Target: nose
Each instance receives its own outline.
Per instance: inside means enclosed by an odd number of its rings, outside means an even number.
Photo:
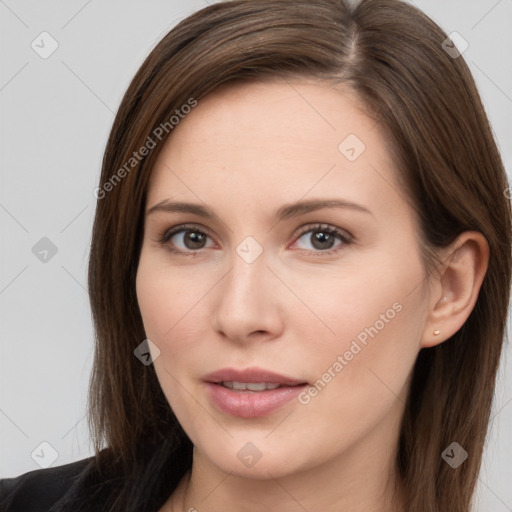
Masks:
[[[234,252],[232,260],[232,266],[216,288],[213,317],[213,329],[227,339],[235,343],[243,343],[252,342],[258,339],[268,341],[277,337],[281,334],[283,326],[282,308],[277,291],[279,287],[279,281],[271,270],[267,267],[268,263],[264,251],[255,260],[250,263]]]

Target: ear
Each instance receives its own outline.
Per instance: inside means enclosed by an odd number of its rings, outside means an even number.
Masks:
[[[435,346],[447,340],[460,329],[469,316],[475,305],[489,262],[489,247],[486,239],[481,233],[474,231],[465,231],[447,248],[443,249],[441,256],[443,260],[436,275],[431,277],[431,288],[429,308],[421,343],[422,348]],[[439,331],[438,336],[433,333]]]

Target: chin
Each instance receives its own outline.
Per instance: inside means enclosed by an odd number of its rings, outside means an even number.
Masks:
[[[283,445],[272,446],[268,441],[263,440],[254,442],[234,440],[227,446],[220,443],[216,445],[216,449],[212,451],[212,447],[202,454],[208,458],[210,462],[224,472],[236,477],[263,480],[282,477],[302,471],[308,466],[307,455],[302,452],[300,460],[296,455],[301,452],[301,447],[283,447]],[[311,461],[311,467],[315,466],[315,462]],[[316,458],[311,453],[311,459]]]

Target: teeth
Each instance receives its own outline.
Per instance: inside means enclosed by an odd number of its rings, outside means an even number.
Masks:
[[[241,390],[257,391],[270,390],[278,388],[281,384],[273,383],[245,383],[233,381],[225,381],[220,384],[230,389]]]

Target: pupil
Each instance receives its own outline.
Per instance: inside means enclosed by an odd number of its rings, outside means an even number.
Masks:
[[[320,245],[320,247],[316,247],[316,248],[323,249],[332,247],[332,245],[333,239],[329,233],[326,233],[322,231],[318,232],[314,235],[315,242],[319,242],[321,244],[326,242],[328,243],[328,247]]]
[[[202,234],[194,232],[189,232],[187,237],[185,237],[185,240],[191,242],[192,246],[187,248],[197,248],[198,244],[200,246],[202,242],[204,242]]]

